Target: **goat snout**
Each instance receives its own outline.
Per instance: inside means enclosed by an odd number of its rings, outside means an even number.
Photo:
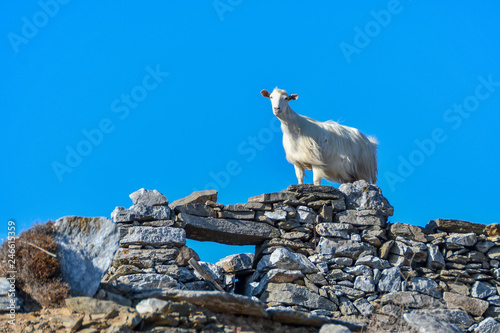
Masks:
[[[274,111],[279,111],[280,109],[280,107],[274,107],[274,109],[273,107]]]

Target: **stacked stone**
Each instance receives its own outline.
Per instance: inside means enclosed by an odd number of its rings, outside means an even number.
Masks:
[[[272,307],[281,308],[285,307],[336,318],[355,315],[370,315],[374,308],[370,302],[378,298],[378,290],[389,291],[398,270],[388,270],[391,266],[389,262],[376,257],[378,250],[387,238],[384,228],[388,217],[393,214],[393,208],[382,195],[378,187],[362,181],[353,184],[345,184],[338,189],[329,186],[293,185],[281,193],[267,194],[250,198],[249,202],[258,202],[273,205],[273,210],[263,215],[279,229],[280,236],[267,241],[258,246],[256,252],[257,258],[256,271],[247,293],[258,297]]]
[[[218,210],[216,202],[217,198],[217,191],[203,191],[173,203],[169,207],[167,198],[156,190],[152,191],[141,189],[129,195],[134,204],[129,208],[117,207],[111,214],[113,220],[119,227],[120,238],[119,247],[114,256],[111,266],[103,280],[103,284],[98,296],[125,304],[130,305],[134,294],[147,290],[163,288],[168,288],[190,290],[213,290],[217,288],[213,283],[204,279],[201,274],[192,268],[189,264],[189,259],[194,258],[202,268],[213,280],[218,285],[229,291],[234,289],[236,276],[244,276],[252,271],[253,254],[242,254],[230,256],[215,264],[200,261],[198,254],[186,245],[186,237],[185,224],[181,218],[180,212],[187,212],[205,216]],[[174,208],[180,214],[178,219],[174,212]],[[206,205],[207,202],[216,209]]]
[[[217,191],[201,191],[170,204],[160,193],[143,189],[131,194],[134,205],[128,209],[117,207],[111,216],[120,227],[120,247],[104,280],[122,295],[139,302],[144,291],[161,288],[197,290],[216,290],[215,286],[206,281],[188,265],[189,258],[199,259],[194,251],[185,246],[186,238],[232,245],[256,245],[255,257],[251,254],[234,255],[214,264],[199,262],[205,271],[228,292],[241,293],[258,299],[267,306],[267,313],[295,320],[300,312],[324,320],[340,320],[365,324],[371,321],[390,324],[402,319],[407,327],[422,327],[426,322],[429,330],[462,330],[499,324],[493,318],[500,319],[500,294],[497,288],[500,283],[500,229],[498,225],[489,226],[454,220],[433,220],[424,228],[398,223],[390,225],[386,222],[394,210],[377,186],[360,181],[341,185],[339,189],[329,186],[293,185],[280,192],[264,194],[249,198],[248,203],[232,205],[217,204]]]
[[[200,288],[203,281],[195,276],[193,269],[188,266],[188,260],[192,257],[199,259],[196,253],[186,246],[186,232],[175,223],[175,216],[168,204],[168,199],[156,190],[152,191],[141,189],[129,195],[134,204],[129,208],[118,207],[112,212],[111,217],[118,226],[120,235],[119,248],[115,254],[110,268],[102,281],[104,286],[98,295],[104,298],[116,301],[122,304],[130,305],[130,294],[157,288],[180,288],[195,289]]]

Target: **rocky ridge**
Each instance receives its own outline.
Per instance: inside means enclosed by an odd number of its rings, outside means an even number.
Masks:
[[[93,325],[89,317],[78,329],[90,329],[98,326],[111,332],[117,329],[130,329],[159,332],[175,327],[181,331],[227,331],[231,324],[218,321],[217,317],[223,314],[239,318],[259,318],[260,330],[276,331],[297,329],[305,331],[338,332],[359,331],[364,328],[379,331],[398,325],[398,331],[483,332],[500,332],[500,237],[499,224],[484,225],[464,221],[437,219],[423,228],[400,223],[390,224],[388,220],[394,210],[377,186],[359,181],[352,184],[342,184],[339,189],[329,186],[293,185],[280,192],[263,194],[249,198],[247,203],[232,205],[217,204],[217,191],[201,191],[171,203],[161,193],[142,189],[129,195],[134,203],[130,208],[118,207],[111,214],[116,230],[106,227],[109,239],[116,237],[117,241],[102,248],[111,263],[108,270],[100,272],[101,285],[94,287],[95,279],[85,287],[78,279],[79,294],[87,297],[69,298],[66,303],[77,313],[86,313],[83,308],[104,308]],[[201,262],[196,252],[186,246],[186,239],[217,242],[232,245],[256,245],[255,253],[239,254],[224,258],[215,264]],[[94,302],[107,302],[121,306],[110,314],[112,306],[98,305]],[[67,267],[65,274],[71,282],[72,269]],[[84,304],[80,310],[73,304]]]

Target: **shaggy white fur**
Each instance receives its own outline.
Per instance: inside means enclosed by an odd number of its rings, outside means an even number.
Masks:
[[[320,186],[322,178],[339,183],[345,183],[363,179],[371,183],[377,183],[377,142],[376,138],[363,135],[358,129],[341,125],[332,121],[320,122],[308,117],[300,115],[293,111],[287,103],[291,100],[296,100],[299,96],[295,94],[288,95],[286,91],[275,88],[271,94],[266,90],[260,91],[263,96],[271,99],[274,113],[281,122],[281,126],[283,133],[283,143],[287,160],[294,165],[297,178],[300,184],[304,184],[304,170],[313,170],[313,183]]]

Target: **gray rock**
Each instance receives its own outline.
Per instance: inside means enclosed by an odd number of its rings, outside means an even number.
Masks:
[[[443,292],[443,298],[448,308],[452,309],[456,308],[461,309],[465,311],[473,316],[481,316],[487,309],[489,305],[489,302],[475,298],[469,297],[462,295],[454,293],[448,292]]]
[[[489,317],[480,322],[478,325],[474,330],[474,332],[483,333],[496,333],[500,332],[500,323],[496,320],[493,318]]]
[[[495,287],[488,283],[479,281],[477,281],[472,285],[471,292],[471,296],[477,298],[484,299],[490,296],[495,295],[497,294],[497,290]]]
[[[403,316],[404,320],[414,329],[421,333],[433,332],[448,333],[459,333],[464,332],[456,326],[445,321],[441,321],[430,315],[423,313],[419,313],[412,312],[408,313],[404,313]]]
[[[144,290],[148,289],[167,288],[180,288],[179,283],[173,278],[167,275],[154,273],[148,274],[140,273],[138,274],[132,274],[121,276],[116,279],[116,283],[120,284],[124,284],[130,286],[132,291],[135,292]]]
[[[0,299],[0,313],[10,313],[13,311],[17,313],[21,310],[21,303],[22,305],[21,299],[16,296],[12,297],[5,296],[1,296]]]
[[[267,287],[268,283],[291,283],[299,279],[303,279],[304,275],[301,271],[297,270],[276,269],[272,269],[266,273],[261,279],[257,286],[252,290],[252,295],[259,296]]]
[[[354,289],[357,289],[366,292],[374,292],[375,290],[375,284],[373,278],[370,276],[357,276],[354,282]]]
[[[491,259],[496,260],[500,260],[500,248],[499,246],[495,246],[491,248],[490,249],[487,253],[487,256]]]
[[[445,265],[445,261],[443,256],[437,245],[429,244],[427,244],[428,253],[427,262],[427,268],[433,269],[437,270],[443,268]]]
[[[336,217],[336,221],[342,223],[348,223],[357,226],[375,226],[384,227],[387,220],[387,216],[383,215],[381,211],[373,210],[348,210],[337,213]]]
[[[295,200],[297,199],[295,195],[295,194],[287,192],[279,192],[277,193],[267,193],[255,196],[248,199],[249,204],[250,203],[273,203],[288,200]]]
[[[222,282],[223,280],[223,272],[222,268],[214,264],[200,261],[199,264],[212,278],[218,282]],[[196,271],[194,271],[194,273],[197,278],[201,280],[202,276]]]
[[[0,296],[4,296],[9,294],[9,292],[14,292],[15,290],[15,284],[11,284],[11,282],[6,278],[8,277],[0,277]]]
[[[366,317],[366,316],[370,316],[373,313],[374,309],[373,305],[370,304],[367,300],[363,298],[359,298],[353,302],[353,304],[362,315]]]
[[[350,333],[353,331],[347,327],[343,325],[337,324],[325,324],[320,328],[319,333]]]
[[[345,281],[347,280],[352,281],[354,280],[354,276],[343,271],[344,270],[338,269],[332,269],[326,276],[326,278],[330,281]]]
[[[264,240],[279,237],[280,234],[277,228],[272,227],[269,224],[243,220],[204,218],[182,213],[177,216],[185,222],[185,228],[187,237],[194,240],[203,241],[208,241],[231,245],[254,245],[261,244]]]
[[[234,211],[232,212],[241,211],[247,211],[251,210],[264,211],[271,211],[272,209],[272,205],[260,203],[246,203],[242,204],[226,205],[223,208],[224,211]]]
[[[112,310],[116,310],[122,312],[129,310],[135,312],[135,309],[125,306],[119,304],[115,302],[107,300],[101,300],[89,297],[71,297],[65,299],[65,303],[68,309],[74,312],[88,314],[104,314],[108,313]]]
[[[415,278],[411,280],[412,290],[415,291],[437,298],[441,298],[442,296],[441,292],[439,290],[439,285],[434,281],[428,278],[424,277],[415,277]]]
[[[298,206],[297,209],[297,218],[299,222],[306,223],[314,223],[317,215],[314,210],[308,207],[304,206]]]
[[[301,198],[310,195],[316,195],[323,199],[337,199],[344,198],[344,194],[338,189],[332,186],[327,186],[308,184],[301,184],[297,185],[290,185],[284,192],[292,192],[296,194]]]
[[[169,303],[168,301],[163,300],[156,298],[149,298],[147,299],[141,300],[135,307],[135,308],[139,314],[144,315],[148,313],[161,313],[162,311]]]
[[[181,205],[177,205],[174,209],[176,213],[182,213],[187,214],[204,217],[217,217],[218,215],[216,211],[211,207],[204,204],[196,203],[195,204],[191,203],[189,204]]]
[[[93,296],[97,290],[101,280],[111,264],[113,257],[119,246],[119,234],[117,225],[107,218],[101,217],[91,218],[72,216],[68,216],[56,220],[53,227],[54,231],[54,238],[58,244],[58,252],[57,254],[61,264],[61,270],[63,278],[68,284],[74,294],[78,295]]]
[[[413,262],[419,263],[426,262],[427,258],[427,249],[426,245],[420,246],[414,243],[406,242],[402,238],[398,237],[392,247],[390,253],[398,255],[410,260]]]
[[[446,232],[455,233],[469,233],[473,232],[477,235],[484,234],[486,225],[465,221],[449,219],[438,219],[429,222],[425,229],[430,233],[434,233],[438,230]]]
[[[466,312],[460,310],[452,309],[434,309],[432,310],[412,310],[411,312],[416,314],[430,316],[434,317],[438,321],[448,323],[453,325],[461,330],[466,331],[474,322]]]
[[[146,190],[142,188],[137,191],[130,194],[129,197],[132,199],[133,205],[159,206],[164,205],[168,205],[168,199],[162,194],[156,190]]]
[[[214,190],[207,190],[203,191],[197,191],[184,198],[176,200],[168,205],[173,209],[179,205],[194,204],[204,204],[208,201],[217,202],[217,198],[218,192]]]
[[[476,244],[476,249],[481,252],[484,253],[489,252],[487,251],[495,245],[496,244],[488,240],[485,241],[478,241]]]
[[[255,211],[227,211],[226,210],[218,212],[217,217],[221,218],[236,219],[252,220],[256,217]]]
[[[361,257],[356,261],[356,265],[363,265],[376,269],[382,270],[390,267],[390,265],[388,261],[377,257],[372,255],[369,255]]]
[[[171,216],[171,209],[167,206],[155,206],[137,205],[133,205],[128,209],[121,207],[116,207],[112,213],[111,212],[111,217],[114,222],[118,223],[136,221],[142,221],[165,220],[169,220]]]
[[[309,290],[308,288],[294,284],[288,283],[269,283],[266,290],[261,296],[261,300],[267,303],[275,302],[290,306],[295,305],[302,306],[311,309],[324,309],[334,311],[338,308],[333,302]]]
[[[400,223],[398,222],[390,226],[390,233],[393,238],[400,236],[406,239],[419,242],[427,242],[427,238],[423,231],[421,227]]]
[[[139,300],[150,298],[157,298],[169,301],[182,302],[186,302],[200,306],[212,311],[216,312],[232,314],[240,314],[250,316],[262,317],[266,316],[265,308],[265,304],[250,297],[223,292],[215,291],[196,291],[165,288],[164,289],[148,290],[138,292],[133,295],[134,299]]]
[[[350,232],[354,229],[352,225],[351,224],[331,223],[321,223],[317,225],[316,226],[316,231],[320,236],[335,237],[346,239],[349,239],[349,232]]]
[[[331,285],[322,287],[324,288],[324,289],[332,292],[336,296],[346,296],[350,298],[358,298],[363,297],[365,296],[365,292],[346,286],[339,284],[335,284],[337,285]],[[339,281],[342,282],[344,281]]]
[[[323,255],[332,255],[344,257],[348,257],[353,259],[357,259],[361,254],[366,255],[375,254],[376,252],[375,248],[371,245],[363,242],[359,242],[350,240],[344,240],[336,241],[329,239],[325,237],[321,237],[316,250],[318,254]]]
[[[394,209],[383,195],[381,190],[377,185],[369,184],[365,180],[360,180],[353,183],[348,183],[342,184],[338,189],[346,195],[346,202],[349,209],[370,209],[383,211],[386,216],[393,216]]]
[[[373,277],[373,271],[368,266],[362,265],[355,265],[357,266],[353,266],[344,268],[344,272],[357,276],[361,275]]]
[[[470,246],[468,247],[474,246],[477,242],[477,238],[476,234],[472,232],[473,233],[459,234],[453,234],[447,237],[446,238],[446,243],[449,243],[461,246]]]
[[[342,314],[345,316],[355,315],[358,314],[358,311],[351,301],[346,297],[340,297],[339,300],[339,304],[340,302],[339,308]]]
[[[228,256],[220,260],[216,265],[222,268],[225,272],[229,273],[233,273],[251,270],[253,264],[254,258],[254,254],[250,253],[245,253],[241,254],[237,254]]]
[[[383,270],[379,281],[378,286],[379,291],[387,292],[391,293],[401,291],[401,277],[402,277],[400,269],[397,267],[393,267]]]
[[[498,295],[493,295],[495,296],[491,296],[487,298],[487,300],[490,304],[495,306],[500,307],[500,296]]]
[[[276,322],[291,325],[298,325],[318,328],[327,323],[344,326],[354,331],[358,332],[362,331],[363,327],[362,325],[342,321],[331,318],[324,315],[315,315],[318,311],[318,310],[312,311],[309,313],[292,309],[287,307],[279,306],[268,308],[266,311],[269,317]],[[348,331],[339,331],[343,333]],[[324,312],[324,310],[320,310],[319,311]]]
[[[399,306],[407,308],[417,308],[430,309],[438,307],[443,307],[444,303],[440,300],[427,295],[421,294],[417,292],[411,291],[412,292],[404,291],[397,292],[385,294],[380,298],[382,304],[392,303]]]
[[[162,245],[171,244],[178,246],[186,245],[186,233],[184,229],[171,227],[148,227],[139,226],[135,227],[122,228],[123,232],[121,236],[120,245],[125,246],[133,244],[158,246]]]
[[[132,265],[141,268],[151,268],[157,265],[162,265],[173,264],[179,254],[179,249],[175,248],[161,249],[134,249],[120,248],[116,253],[113,259],[112,264],[113,267],[117,268],[123,265]]]
[[[271,255],[267,255],[262,258],[259,262],[257,266],[257,271],[263,271],[275,268],[278,268],[292,270],[297,270],[301,271],[306,274],[318,272],[318,269],[305,255],[297,253],[292,252],[283,247],[278,247]]]
[[[273,221],[285,221],[287,217],[287,212],[281,209],[276,209],[276,210],[264,212],[264,216],[270,220]]]

